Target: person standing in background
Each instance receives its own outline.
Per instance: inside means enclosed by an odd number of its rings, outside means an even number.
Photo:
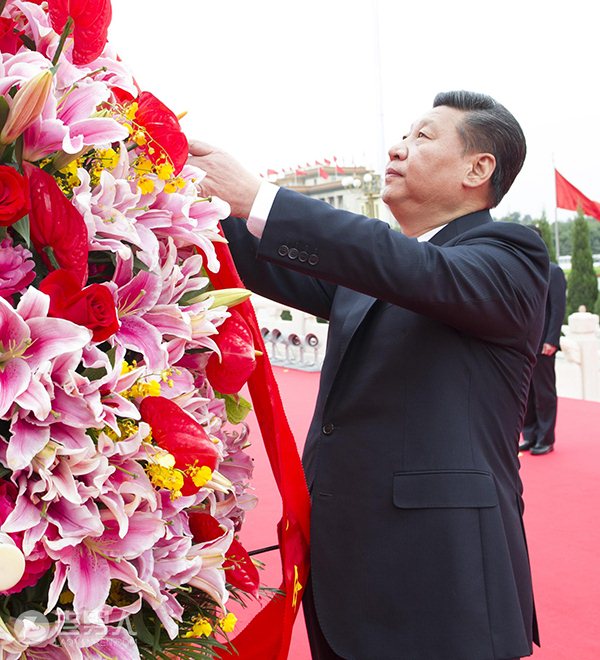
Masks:
[[[523,431],[523,441],[518,448],[522,451],[529,450],[532,455],[542,455],[554,451],[555,427],[557,415],[557,400],[555,366],[555,359],[560,343],[560,335],[566,307],[566,280],[562,269],[554,263],[550,263],[549,289],[546,302],[544,328],[541,342],[530,386]]]

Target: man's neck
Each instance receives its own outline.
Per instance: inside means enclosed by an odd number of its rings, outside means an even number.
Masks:
[[[480,211],[486,208],[485,204],[478,203],[476,204],[464,204],[452,210],[446,210],[436,214],[422,210],[412,218],[406,217],[396,218],[405,235],[412,238],[416,238],[424,234],[449,223],[456,219],[474,212]]]

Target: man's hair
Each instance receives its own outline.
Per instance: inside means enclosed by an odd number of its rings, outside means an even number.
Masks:
[[[496,166],[491,179],[491,207],[497,206],[511,186],[522,167],[526,154],[526,140],[520,125],[512,114],[503,106],[487,95],[466,91],[450,91],[437,94],[432,107],[447,106],[466,112],[465,117],[459,128],[459,133],[464,144],[466,153],[475,152],[491,153],[496,158]]]

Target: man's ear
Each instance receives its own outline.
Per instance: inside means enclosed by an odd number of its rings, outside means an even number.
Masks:
[[[470,160],[470,165],[465,175],[464,181],[464,185],[471,188],[475,188],[481,186],[491,179],[496,166],[496,159],[491,153],[475,153]]]

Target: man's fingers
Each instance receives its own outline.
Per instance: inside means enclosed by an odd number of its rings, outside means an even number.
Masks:
[[[189,154],[196,156],[205,156],[215,151],[215,147],[205,142],[197,140],[193,140],[189,142]]]

